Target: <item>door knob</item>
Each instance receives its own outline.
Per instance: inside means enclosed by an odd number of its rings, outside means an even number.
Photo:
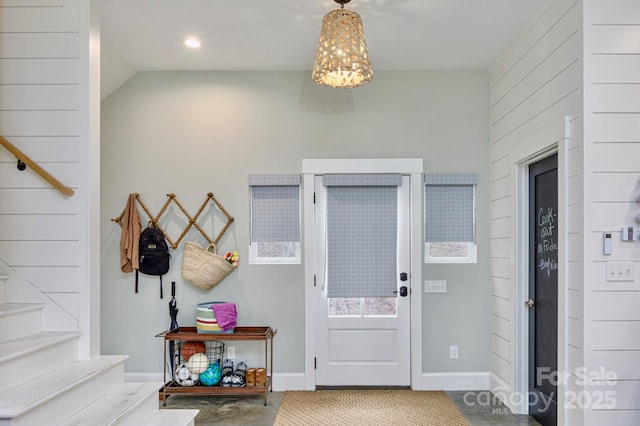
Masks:
[[[532,309],[534,307],[535,303],[535,301],[533,299],[529,298],[526,302],[525,300],[525,305],[528,309]]]

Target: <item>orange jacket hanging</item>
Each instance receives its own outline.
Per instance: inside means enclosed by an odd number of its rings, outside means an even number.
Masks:
[[[122,272],[130,272],[139,269],[139,259],[138,252],[141,229],[140,219],[136,203],[136,198],[135,194],[130,194],[123,214],[124,224],[122,224],[122,230],[120,242],[120,266]]]

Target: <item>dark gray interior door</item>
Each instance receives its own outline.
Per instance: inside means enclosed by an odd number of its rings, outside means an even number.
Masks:
[[[544,426],[557,425],[557,401],[558,301],[558,180],[557,154],[530,165],[529,172],[529,299],[527,303],[529,307],[529,393],[530,413]]]

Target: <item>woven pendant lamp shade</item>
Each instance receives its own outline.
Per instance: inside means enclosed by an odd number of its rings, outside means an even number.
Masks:
[[[373,73],[367,50],[364,34],[362,21],[358,13],[343,9],[338,9],[330,12],[324,17],[312,74],[313,81],[324,86],[344,88],[351,88],[359,86],[373,79]]]

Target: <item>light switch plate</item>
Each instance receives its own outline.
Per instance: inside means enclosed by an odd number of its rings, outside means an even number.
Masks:
[[[425,280],[424,293],[447,293],[447,280]]]
[[[606,262],[606,281],[635,281],[635,264],[632,262]]]

